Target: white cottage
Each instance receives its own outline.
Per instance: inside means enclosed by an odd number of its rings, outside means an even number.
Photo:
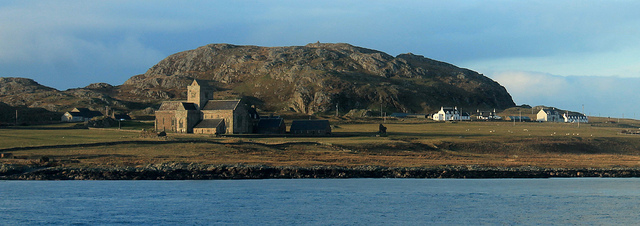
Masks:
[[[469,113],[464,112],[460,112],[457,108],[458,107],[441,107],[440,111],[437,112],[433,114],[432,119],[436,121],[457,121],[462,120],[466,121],[470,120],[470,116]]]
[[[459,120],[459,113],[457,109],[457,107],[441,107],[440,111],[437,112],[433,114],[432,119],[436,121],[444,121]]]
[[[546,109],[542,108],[537,114],[537,120],[535,121],[544,122],[563,122],[564,120],[560,113],[554,108],[552,109]]]
[[[566,112],[568,113],[564,113],[563,116],[564,122],[569,123],[577,123],[575,122],[584,123],[588,123],[588,118],[586,115],[578,113],[572,113]]]

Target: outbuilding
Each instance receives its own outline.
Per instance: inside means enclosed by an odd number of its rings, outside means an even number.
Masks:
[[[330,124],[328,120],[294,120],[290,128],[290,134],[317,135],[331,135],[331,128]]]

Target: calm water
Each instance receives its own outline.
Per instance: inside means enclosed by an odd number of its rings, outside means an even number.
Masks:
[[[191,181],[0,181],[0,225],[51,224],[77,225],[116,224],[154,225],[158,224],[179,225],[226,224],[258,225],[293,224],[372,225],[467,224],[625,224],[638,224],[640,220],[640,179],[590,179],[347,179],[261,180]]]

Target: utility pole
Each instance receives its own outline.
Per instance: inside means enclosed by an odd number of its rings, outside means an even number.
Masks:
[[[339,103],[336,103],[336,117],[339,117]]]
[[[18,111],[16,108],[16,110],[15,113],[16,111],[15,118],[15,122],[14,126],[17,126],[18,124]]]
[[[519,121],[522,122],[522,117],[521,108],[519,111]]]

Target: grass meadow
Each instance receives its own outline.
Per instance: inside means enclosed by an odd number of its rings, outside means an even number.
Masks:
[[[292,136],[260,137],[249,135],[222,137],[188,134],[170,134],[165,138],[152,138],[141,136],[145,124],[138,124],[126,130],[110,129],[56,129],[50,128],[0,129],[0,152],[10,152],[15,158],[0,159],[0,163],[29,164],[44,156],[66,166],[137,166],[167,162],[190,162],[208,164],[231,164],[289,166],[340,166],[435,167],[444,165],[529,166],[568,168],[640,167],[640,136],[620,133],[624,129],[639,130],[640,122],[630,119],[613,121],[605,118],[595,118],[588,124],[519,122],[471,122],[439,123],[426,120],[384,120],[388,132],[387,136],[377,136],[379,121],[332,120],[334,136],[325,137],[296,137]],[[12,149],[18,147],[28,147],[20,150]]]

